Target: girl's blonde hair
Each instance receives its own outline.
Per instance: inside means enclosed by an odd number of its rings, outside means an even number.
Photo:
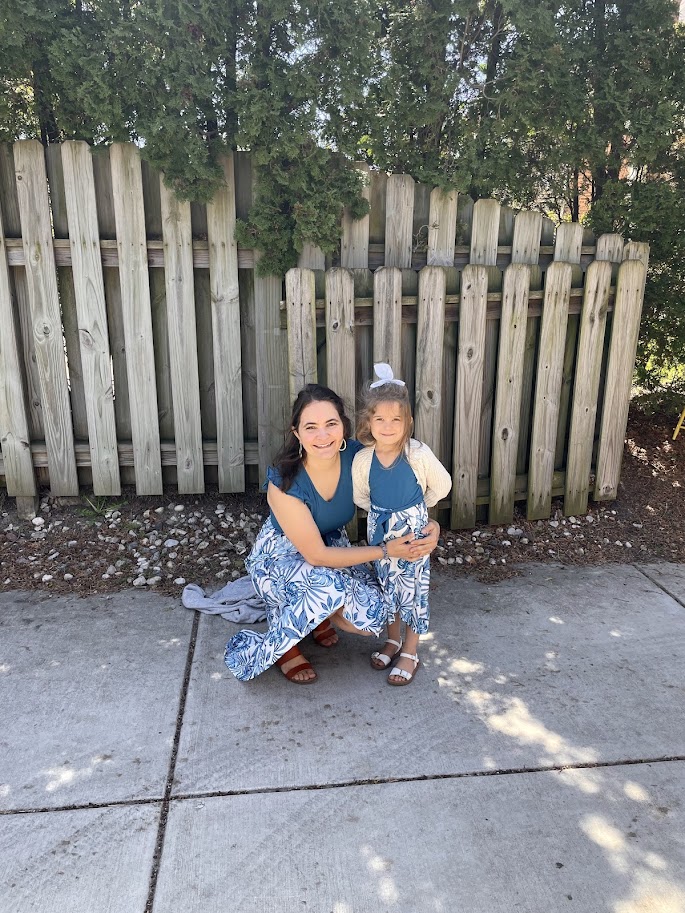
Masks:
[[[408,446],[413,426],[413,420],[407,387],[392,383],[386,383],[372,389],[368,383],[363,389],[361,396],[361,403],[357,416],[356,438],[366,446],[372,445],[376,442],[371,432],[371,419],[378,405],[382,403],[395,403],[399,405],[401,414],[405,423],[405,432],[400,446],[403,450]]]

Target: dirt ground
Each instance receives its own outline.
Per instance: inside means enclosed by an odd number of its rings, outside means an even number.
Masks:
[[[266,512],[265,496],[254,490],[242,495],[177,496],[172,490],[160,497],[139,498],[127,490],[120,498],[105,500],[86,495],[67,506],[44,494],[38,516],[34,521],[18,520],[13,499],[0,494],[0,586],[4,589],[38,589],[55,593],[88,594],[117,590],[130,586],[150,586],[168,595],[179,595],[186,582],[198,583],[210,592],[245,572],[243,563]],[[633,406],[630,412],[618,498],[614,503],[592,503],[581,517],[564,517],[561,502],[554,502],[550,520],[529,522],[518,512],[510,526],[486,526],[459,532],[444,530],[432,565],[449,575],[475,574],[483,582],[494,582],[519,573],[526,561],[550,561],[579,566],[613,562],[685,561],[685,429],[674,442],[671,438],[678,416],[645,413]]]

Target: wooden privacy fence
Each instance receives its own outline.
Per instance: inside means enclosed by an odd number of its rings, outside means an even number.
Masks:
[[[649,247],[607,234],[596,240],[575,223],[554,224],[539,215],[428,188],[403,175],[369,174],[370,215],[356,222],[343,215],[339,254],[326,258],[317,248],[307,248],[283,284],[281,278],[255,275],[256,252],[238,248],[234,239],[235,218],[248,216],[253,190],[250,156],[241,152],[224,160],[225,186],[206,207],[177,201],[129,143],[98,153],[78,141],[50,147],[27,141],[0,147],[0,473],[23,514],[32,513],[38,484],[49,484],[53,495],[74,496],[85,483],[98,495],[119,495],[122,483],[134,483],[139,494],[160,494],[166,481],[183,493],[203,492],[206,480],[226,492],[243,490],[247,474],[260,479],[283,438],[293,396],[303,383],[316,379],[335,388],[352,408],[361,384],[371,376],[373,361],[388,361],[408,385],[415,408],[416,431],[452,470],[454,485],[449,516],[453,528],[474,525],[478,505],[488,505],[490,523],[512,520],[515,500],[526,500],[529,518],[549,516],[552,495],[563,495],[566,513],[583,512],[591,490],[597,500],[616,497]]]

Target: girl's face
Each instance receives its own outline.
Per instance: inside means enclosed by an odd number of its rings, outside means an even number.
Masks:
[[[299,426],[293,430],[307,456],[325,460],[335,458],[340,450],[344,434],[343,423],[335,406],[329,402],[312,402],[303,409],[300,418]]]
[[[370,431],[377,444],[386,449],[400,448],[407,431],[406,421],[400,404],[396,402],[381,402],[376,407],[370,419]]]

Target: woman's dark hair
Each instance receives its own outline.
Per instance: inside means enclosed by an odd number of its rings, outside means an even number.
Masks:
[[[321,402],[329,402],[336,408],[343,425],[343,432],[345,441],[351,437],[352,429],[350,420],[345,413],[345,406],[342,399],[330,388],[317,384],[307,384],[298,394],[292,408],[291,423],[285,443],[274,459],[274,467],[280,474],[282,481],[280,490],[287,492],[302,464],[302,459],[300,455],[300,443],[293,431],[299,427],[303,410],[312,403]]]

